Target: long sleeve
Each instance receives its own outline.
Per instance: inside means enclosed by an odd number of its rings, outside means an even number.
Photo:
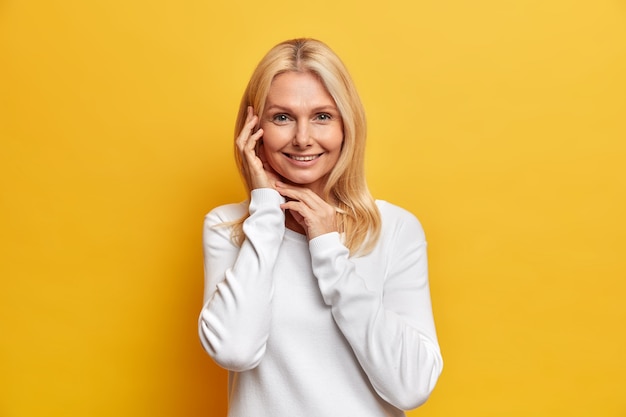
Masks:
[[[346,248],[341,242],[339,234],[333,233],[320,236],[309,242],[314,274],[317,279],[325,303],[330,306],[334,320],[353,350],[361,366],[377,393],[388,402],[397,407],[405,410],[415,408],[425,402],[433,389],[442,370],[443,364],[437,340],[432,312],[428,279],[425,238],[421,225],[411,214],[395,207],[396,215],[389,224],[383,221],[383,235],[373,256],[375,262],[383,262],[385,273],[383,277],[366,276],[372,272],[362,268],[358,271]],[[372,284],[384,280],[382,287]]]
[[[233,213],[234,206],[223,206],[212,211],[205,218],[203,239],[205,274],[204,305],[199,318],[199,337],[204,348],[220,366],[233,371],[242,371],[256,367],[264,355],[270,327],[273,286],[272,272],[284,233],[284,214],[280,208],[283,199],[276,191],[269,189],[252,190],[248,216],[243,225],[243,230],[246,237],[240,248],[231,241],[231,228],[224,224],[240,218],[245,212]]]

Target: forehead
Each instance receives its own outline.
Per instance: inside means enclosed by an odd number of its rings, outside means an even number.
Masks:
[[[335,105],[334,101],[329,93],[317,76],[309,72],[298,72],[290,71],[276,75],[270,86],[267,99],[268,104],[273,104],[294,102],[294,104],[301,103],[308,103],[318,105]]]

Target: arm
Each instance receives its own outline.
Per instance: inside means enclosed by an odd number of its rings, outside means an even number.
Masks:
[[[279,205],[284,201],[276,191],[268,189],[257,189],[252,191],[249,209],[250,215],[245,221],[243,227],[246,237],[240,249],[233,243],[230,236],[231,229],[220,224],[234,219],[224,219],[216,209],[206,216],[203,235],[205,268],[205,283],[204,306],[201,312],[199,322],[199,334],[202,345],[219,365],[229,370],[240,371],[256,367],[264,355],[271,317],[271,303],[273,291],[272,271],[284,233],[284,215]]]
[[[381,242],[385,259],[378,260],[386,264],[387,273],[382,293],[369,289],[365,279],[357,274],[354,264],[349,257],[348,249],[343,246],[337,233],[324,234],[310,241],[310,248],[315,276],[326,304],[330,306],[335,321],[351,346],[360,364],[378,394],[389,403],[401,409],[412,409],[425,402],[433,389],[443,366],[436,336],[431,306],[427,273],[426,244],[421,226],[414,217],[405,215],[398,224],[382,226],[395,228],[393,238]]]

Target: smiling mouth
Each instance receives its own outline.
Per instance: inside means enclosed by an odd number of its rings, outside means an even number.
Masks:
[[[285,153],[284,155],[285,155],[289,158],[298,161],[303,161],[301,162],[311,161],[320,157],[322,154],[311,155],[301,156],[297,155],[293,155]]]

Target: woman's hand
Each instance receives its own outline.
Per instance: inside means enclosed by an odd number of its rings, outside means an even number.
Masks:
[[[247,110],[246,122],[242,130],[236,140],[236,144],[241,154],[243,170],[244,175],[248,181],[252,189],[263,188],[275,188],[275,183],[278,179],[278,176],[265,160],[262,148],[262,142],[259,142],[263,135],[263,130],[259,128],[254,134],[252,129],[257,125],[259,118],[253,113],[253,109],[250,105]]]
[[[325,201],[314,192],[307,188],[288,185],[281,182],[276,182],[276,188],[280,194],[287,198],[287,202],[281,205],[282,209],[289,210],[294,219],[302,226],[309,240],[324,234],[338,231],[336,216],[336,209]]]

